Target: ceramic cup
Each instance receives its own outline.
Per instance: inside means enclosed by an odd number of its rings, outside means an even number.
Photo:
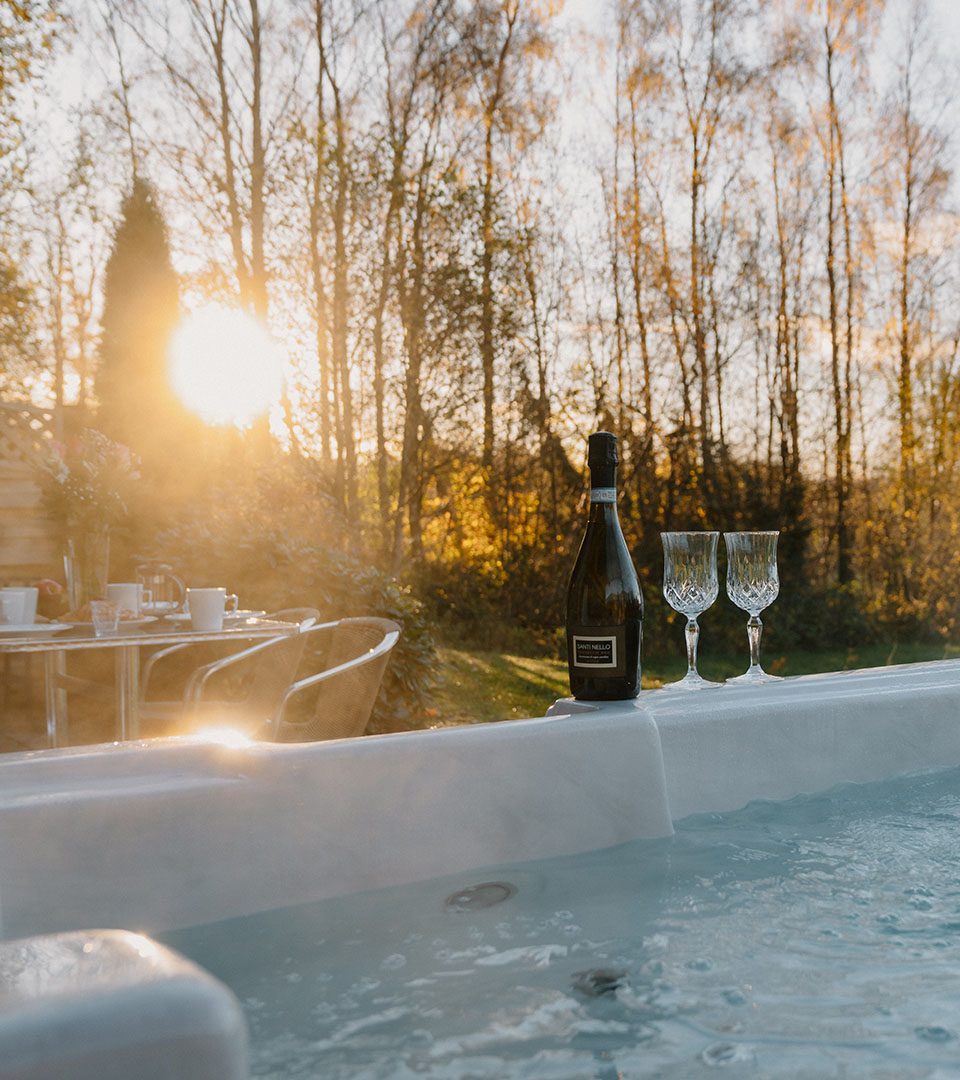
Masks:
[[[0,590],[0,618],[4,624],[13,625],[31,625],[35,623],[39,590],[35,587],[5,587]]]
[[[202,631],[217,631],[222,629],[225,610],[237,610],[238,600],[236,595],[227,593],[226,588],[186,588],[186,603],[191,619],[192,629]]]
[[[119,609],[139,614],[143,603],[150,603],[150,593],[140,583],[115,583],[106,585],[106,599],[117,605]]]

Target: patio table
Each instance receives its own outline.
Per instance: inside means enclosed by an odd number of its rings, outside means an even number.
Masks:
[[[29,635],[0,639],[0,654],[27,653],[43,653],[45,708],[48,743],[50,747],[66,747],[69,741],[66,691],[58,684],[61,676],[66,675],[66,653],[87,649],[114,649],[115,655],[116,738],[121,741],[139,738],[140,648],[146,646],[263,639],[299,633],[299,624],[252,618],[216,631],[199,631],[161,620],[149,626],[125,631],[121,627],[116,634],[100,638],[85,628],[44,635]]]

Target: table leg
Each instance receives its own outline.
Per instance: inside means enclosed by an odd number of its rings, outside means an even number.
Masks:
[[[56,650],[43,652],[44,668],[45,710],[48,744],[50,748],[64,747],[69,744],[69,729],[66,691],[57,685],[58,677],[66,674],[66,655],[64,651]]]
[[[140,732],[139,699],[139,672],[140,664],[139,645],[124,645],[116,649],[116,737],[122,741],[139,738]]]

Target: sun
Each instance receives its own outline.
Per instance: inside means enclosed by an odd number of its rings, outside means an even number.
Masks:
[[[172,337],[169,350],[169,366],[171,385],[183,403],[208,423],[245,427],[267,412],[280,395],[283,377],[282,355],[278,346],[261,322],[245,311],[212,303],[184,317]]]

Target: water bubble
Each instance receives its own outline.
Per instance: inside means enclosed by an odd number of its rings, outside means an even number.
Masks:
[[[701,1054],[701,1059],[707,1066],[722,1067],[738,1064],[742,1064],[752,1061],[754,1057],[753,1051],[748,1047],[728,1042],[720,1042],[709,1045]]]
[[[669,945],[669,936],[663,933],[656,933],[643,938],[641,943],[644,949],[651,951],[665,951]]]
[[[686,967],[691,970],[703,972],[711,970],[713,966],[712,961],[707,958],[702,957],[698,957],[687,962]]]
[[[516,887],[507,882],[490,881],[470,886],[448,896],[444,903],[448,911],[459,913],[474,911],[492,907],[509,899],[516,894]],[[510,927],[508,923],[497,923],[497,930]]]
[[[381,967],[386,970],[397,970],[405,966],[407,962],[406,957],[401,954],[391,954],[382,961]]]
[[[914,1029],[915,1033],[919,1038],[932,1042],[940,1043],[952,1040],[955,1036],[951,1031],[941,1026],[919,1026]]]
[[[746,1004],[747,999],[743,992],[737,988],[730,988],[722,991],[722,996],[727,1003],[732,1005],[739,1006]]]
[[[597,997],[615,992],[625,984],[627,976],[625,971],[620,970],[598,968],[575,973],[572,982],[574,989],[589,997]]]

